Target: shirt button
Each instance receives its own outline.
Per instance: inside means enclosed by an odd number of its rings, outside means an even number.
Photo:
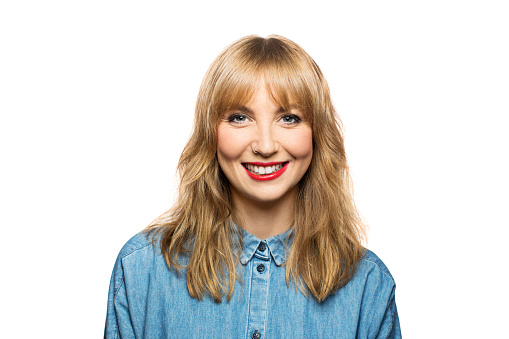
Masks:
[[[259,264],[257,267],[257,271],[261,273],[264,272],[265,268],[266,267],[262,264]]]
[[[261,333],[257,331],[256,331],[252,334],[252,338],[255,339],[260,339],[261,337]]]
[[[266,250],[266,245],[264,243],[260,243],[258,247],[258,250],[262,252]]]

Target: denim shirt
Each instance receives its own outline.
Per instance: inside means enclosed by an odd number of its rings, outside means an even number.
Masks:
[[[311,296],[306,296],[291,283],[287,288],[284,264],[287,233],[261,240],[244,231],[240,270],[243,275],[243,282],[237,281],[231,300],[216,304],[209,296],[200,301],[189,296],[185,269],[178,273],[168,268],[160,250],[154,247],[145,234],[138,234],[128,241],[119,253],[110,282],[105,333],[105,338],[235,338],[255,339],[282,338],[401,338],[400,329],[394,294],[395,283],[387,268],[376,255],[368,251],[359,263],[352,279],[343,287],[320,303]]]

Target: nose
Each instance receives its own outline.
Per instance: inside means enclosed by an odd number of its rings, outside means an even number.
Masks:
[[[272,130],[272,126],[258,126],[256,136],[252,146],[254,152],[261,155],[265,157],[269,157],[270,156],[278,151],[279,146],[274,137],[274,131]]]

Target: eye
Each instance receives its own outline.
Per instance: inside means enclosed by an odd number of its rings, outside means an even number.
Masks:
[[[239,113],[235,113],[228,117],[228,122],[235,124],[244,124],[248,122],[249,121],[249,117],[247,115]]]
[[[284,114],[280,119],[284,124],[289,125],[294,125],[299,123],[303,120],[296,115],[292,114]]]

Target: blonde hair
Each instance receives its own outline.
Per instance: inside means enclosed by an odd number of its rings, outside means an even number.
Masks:
[[[234,214],[228,180],[220,169],[216,154],[217,128],[221,115],[228,110],[237,108],[247,103],[260,83],[264,81],[272,98],[284,108],[296,106],[303,110],[311,124],[313,133],[313,155],[310,166],[299,184],[293,228],[293,242],[285,264],[287,285],[293,280],[304,293],[310,292],[319,302],[346,284],[354,274],[356,266],[363,255],[362,242],[365,232],[352,199],[347,162],[340,123],[331,101],[328,85],[318,66],[300,46],[285,38],[273,35],[266,38],[251,36],[245,37],[228,46],[213,62],[203,80],[196,104],[194,130],[180,158],[178,169],[180,180],[177,200],[172,208],[147,227],[145,231],[158,233],[162,253],[169,268],[187,268],[187,287],[192,298],[202,299],[208,293],[216,302],[220,302],[226,293],[228,301],[232,295],[236,279],[241,279],[236,273],[240,248],[241,234],[232,227]],[[183,254],[187,258],[185,266],[178,261]]]

